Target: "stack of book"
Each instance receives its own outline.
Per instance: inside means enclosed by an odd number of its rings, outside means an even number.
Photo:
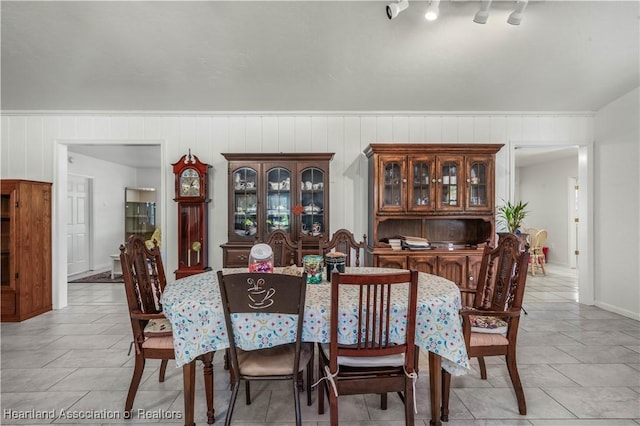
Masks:
[[[429,243],[426,239],[418,237],[408,236],[402,236],[402,248],[410,250],[427,250],[431,248]]]

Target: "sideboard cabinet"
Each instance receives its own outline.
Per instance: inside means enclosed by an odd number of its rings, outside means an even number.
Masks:
[[[221,246],[223,250],[223,267],[247,267],[251,246],[257,241],[267,241],[270,233],[278,229],[284,230],[294,242],[301,238],[303,242],[303,254],[318,254],[319,238],[329,231],[329,165],[334,153],[226,153],[222,155],[228,160],[228,241]]]
[[[474,278],[478,272],[483,246],[495,240],[495,156],[503,144],[429,144],[375,143],[369,145],[364,152],[368,159],[369,198],[368,235],[368,255],[370,264],[374,266],[413,268],[445,277],[465,288],[475,288]],[[422,238],[430,243],[429,249],[413,250],[392,250],[388,240],[407,236]]]
[[[0,185],[1,208],[0,219],[1,228],[0,259],[1,280],[0,284],[1,294],[0,309],[2,321],[21,321],[51,310],[52,306],[52,252],[51,219],[51,183],[20,180],[1,180]]]

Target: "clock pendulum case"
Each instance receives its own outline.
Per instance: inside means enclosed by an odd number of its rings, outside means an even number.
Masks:
[[[177,162],[172,164],[175,177],[175,197],[178,207],[178,268],[175,272],[176,279],[212,270],[208,265],[208,204],[210,200],[208,196],[208,174],[211,166],[201,162],[189,149],[189,154],[181,157]]]

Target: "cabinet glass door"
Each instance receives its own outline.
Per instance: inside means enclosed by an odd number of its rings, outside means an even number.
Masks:
[[[233,175],[233,197],[234,231],[236,235],[253,239],[257,232],[258,222],[258,218],[257,206],[258,202],[257,195],[258,187],[257,172],[253,168],[238,168]]]
[[[291,233],[291,172],[287,169],[279,167],[275,167],[267,171],[267,214],[266,218],[267,232],[270,233],[276,230],[281,229],[288,233]]]
[[[492,163],[485,158],[473,158],[471,157],[467,159],[467,181],[468,189],[466,210],[490,210],[493,202],[491,198],[493,183],[490,178],[492,173],[491,169]]]
[[[461,189],[464,185],[461,177],[462,173],[462,157],[456,157],[454,158],[439,158],[438,163],[438,170],[439,176],[437,180],[439,187],[438,192],[437,209],[444,211],[462,210],[463,203],[462,202],[463,193]]]
[[[304,236],[320,236],[326,229],[324,205],[325,203],[325,173],[320,169],[312,167],[301,170],[300,193],[300,202],[302,207],[300,229],[300,234]]]
[[[433,210],[433,196],[432,191],[435,181],[433,170],[433,162],[428,159],[414,159],[410,161],[409,169],[410,173],[409,178],[409,210],[416,211],[426,211]]]
[[[11,282],[10,279],[10,272],[12,268],[10,267],[11,251],[11,242],[10,237],[12,224],[11,221],[11,207],[12,205],[11,194],[1,194],[1,209],[0,218],[1,222],[0,241],[1,258],[0,269],[1,278],[0,283],[3,286],[9,286]]]
[[[403,191],[403,179],[406,183],[404,168],[405,161],[404,157],[393,158],[387,157],[381,160],[381,164],[380,171],[382,175],[379,180],[382,184],[379,190],[379,211],[396,212],[406,210],[406,204],[405,199],[406,195]]]

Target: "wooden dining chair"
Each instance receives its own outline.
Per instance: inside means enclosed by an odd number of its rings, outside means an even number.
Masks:
[[[414,270],[380,274],[355,274],[333,273],[331,284],[331,314],[330,343],[320,345],[319,356],[319,373],[323,380],[318,395],[318,414],[324,414],[324,397],[326,392],[329,400],[331,426],[338,426],[338,397],[342,395],[365,394],[380,394],[382,409],[387,409],[387,392],[398,392],[405,406],[405,423],[410,426],[414,425],[414,381],[417,376],[415,368],[415,329],[418,280],[418,272]],[[342,335],[348,334],[351,344],[338,343],[338,329]],[[403,315],[391,314],[396,309],[407,312]]]
[[[537,267],[541,269],[544,275],[546,275],[546,271],[545,266],[546,261],[543,248],[546,243],[548,233],[545,229],[541,229],[532,237],[532,241],[530,249],[530,261],[531,273],[534,277],[535,275]]]
[[[325,256],[329,252],[333,251],[340,252],[346,255],[346,266],[366,266],[366,258],[365,254],[367,237],[364,234],[361,242],[356,241],[353,233],[346,229],[340,229],[335,231],[330,240],[325,240],[324,236],[320,238],[319,247],[321,256]]]
[[[516,396],[520,415],[526,415],[526,402],[516,363],[516,348],[519,322],[527,275],[529,252],[520,250],[520,242],[514,234],[502,235],[496,248],[485,246],[476,289],[460,289],[461,292],[474,293],[473,307],[462,307],[460,312],[463,322],[463,332],[467,351],[469,358],[478,358],[481,378],[486,381],[487,375],[484,356],[504,356],[509,374]],[[443,369],[442,374],[442,397],[443,401],[441,415],[442,421],[448,421],[448,415],[451,375]]]
[[[288,233],[283,230],[279,229],[270,233],[266,243],[273,249],[274,263],[274,267],[285,267],[293,265],[302,266],[302,242],[301,238],[295,242],[291,240]]]
[[[307,374],[307,404],[311,406],[311,383],[313,379],[313,342],[302,342],[302,336],[307,278],[306,274],[299,276],[271,273],[251,273],[225,274],[218,270],[218,280],[230,346],[229,351],[234,382],[224,425],[230,424],[241,381],[245,381],[246,405],[251,404],[250,381],[259,380],[291,380],[294,397],[296,425],[301,426],[301,411],[299,397],[298,377],[306,368]],[[266,314],[279,314],[277,321],[279,321],[278,334],[292,336],[296,342],[269,347],[268,341],[260,342],[262,346],[258,349],[246,347],[254,342],[245,342],[245,321],[233,321],[241,314]]]
[[[130,418],[134,401],[142,376],[147,359],[161,359],[159,378],[160,383],[164,381],[167,364],[169,359],[175,359],[173,335],[171,324],[162,312],[162,306],[160,301],[166,285],[166,278],[159,248],[155,242],[151,249],[146,246],[145,242],[140,236],[131,235],[125,244],[120,246],[120,260],[123,272],[124,284],[133,334],[133,340],[132,344],[135,350],[135,363],[133,375],[125,404],[125,417]],[[207,406],[207,417],[209,425],[214,422],[213,387],[213,353],[208,353],[197,358],[204,363],[204,378]]]

